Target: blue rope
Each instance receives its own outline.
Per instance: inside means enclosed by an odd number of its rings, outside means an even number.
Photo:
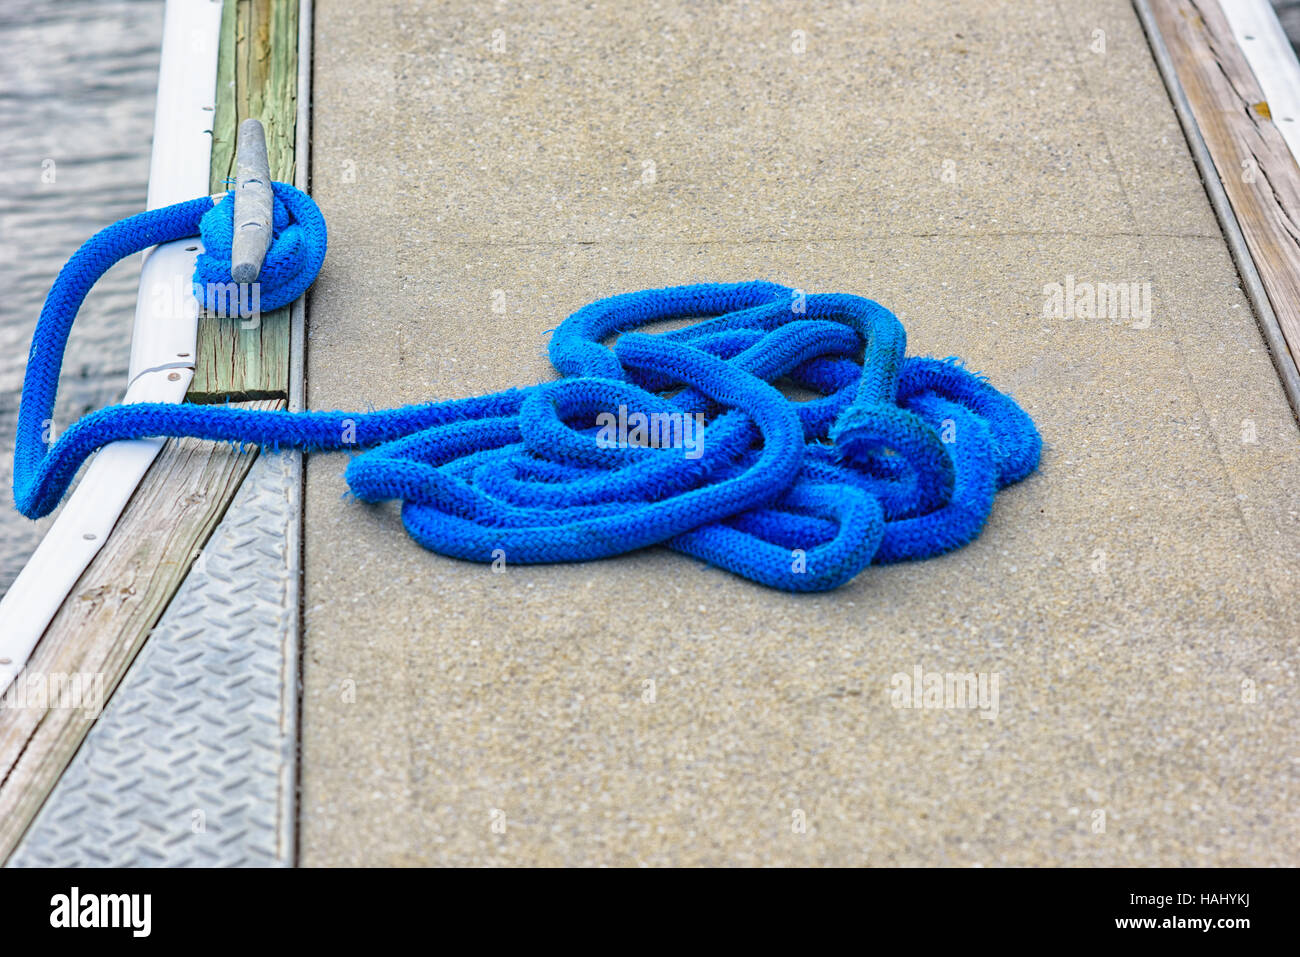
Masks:
[[[156,244],[201,234],[206,248],[194,273],[197,296],[229,279],[233,196],[214,206],[207,197],[127,218],[95,235],[61,270],[41,312],[27,365],[15,452],[14,495],[19,511],[35,519],[55,509],[85,458],[111,441],[155,436],[192,437],[264,446],[357,451],[344,475],[354,495],[367,502],[400,499],[407,532],[420,544],[442,554],[479,562],[541,563],[591,560],[660,543],[770,587],[794,591],[830,590],[871,564],[926,558],[962,546],[980,534],[998,490],[1025,477],[1037,467],[1042,442],[1030,418],[1016,403],[955,361],[905,357],[905,332],[896,318],[878,303],[848,294],[803,294],[769,281],[691,285],[617,295],[582,307],[553,332],[548,353],[562,379],[473,398],[372,412],[282,412],[181,404],[142,403],[107,407],[80,418],[50,447],[41,433],[52,414],[66,340],[76,313],[93,284],[114,262]],[[261,308],[276,309],[306,292],[324,260],[327,228],[313,200],[289,185],[275,183],[274,239],[261,274]],[[704,422],[695,440],[654,447],[624,436],[609,442],[612,417],[621,408],[625,421],[672,423]],[[701,320],[656,336],[635,331],[650,322]],[[815,394],[809,401],[792,401],[777,387],[784,381]]]

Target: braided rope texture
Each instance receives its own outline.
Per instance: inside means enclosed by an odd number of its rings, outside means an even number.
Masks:
[[[112,440],[187,436],[261,446],[356,451],[344,475],[353,493],[363,501],[401,500],[403,525],[418,543],[441,554],[478,562],[546,563],[595,559],[661,544],[775,589],[825,591],[849,581],[870,564],[928,558],[962,546],[980,534],[997,491],[1028,476],[1038,465],[1042,441],[1031,419],[1014,401],[953,359],[906,358],[904,328],[888,310],[871,300],[844,294],[809,294],[767,281],[689,285],[617,295],[592,303],[570,316],[550,337],[549,356],[561,379],[477,397],[370,412],[271,412],[187,404],[142,403],[107,407],[84,416],[49,447],[40,423],[50,420],[67,336],[78,308],[95,281],[113,262],[155,244],[201,233],[206,246],[195,271],[196,296],[215,283],[228,283],[233,197],[214,205],[204,198],[127,218],[91,238],[59,273],[39,319],[26,372],[15,453],[14,496],[19,511],[35,519],[55,509],[85,458]],[[291,186],[276,182],[274,237],[262,274],[262,308],[276,309],[306,292],[325,258],[326,224],[313,200]],[[614,422],[661,423],[667,444],[611,430]],[[696,322],[658,335],[636,330],[650,323],[690,319]],[[800,401],[787,397],[791,385],[812,397]]]

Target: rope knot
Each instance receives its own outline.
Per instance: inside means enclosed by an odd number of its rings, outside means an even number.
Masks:
[[[231,312],[231,293],[239,295],[240,318],[248,318],[249,310],[271,311],[290,303],[302,295],[314,280],[324,261],[327,244],[327,232],[324,219],[315,202],[293,186],[273,182],[273,207],[272,240],[256,282],[247,284],[251,289],[241,289],[231,276],[231,264],[234,210],[234,194],[231,190],[199,220],[199,230],[205,250],[197,258],[193,284],[195,295],[209,313],[226,316]]]

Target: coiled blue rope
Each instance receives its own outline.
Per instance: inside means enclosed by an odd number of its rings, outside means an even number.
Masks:
[[[344,477],[362,501],[401,500],[403,524],[416,542],[442,554],[479,562],[541,563],[591,560],[661,543],[770,587],[794,591],[826,590],[845,583],[870,564],[925,558],[962,546],[980,533],[998,491],[1034,471],[1042,442],[1030,418],[1015,402],[953,360],[905,357],[905,332],[893,314],[875,302],[851,295],[806,295],[769,281],[692,285],[618,295],[592,303],[570,316],[552,335],[549,353],[560,380],[478,397],[371,412],[266,412],[224,407],[146,403],[113,406],[85,415],[49,447],[42,430],[52,413],[66,341],[77,311],[95,281],[117,260],[153,245],[201,234],[207,249],[196,265],[195,293],[228,282],[233,198],[214,206],[207,197],[127,218],[99,233],[78,250],[56,279],[38,321],[26,372],[15,451],[14,496],[19,511],[33,519],[54,510],[83,461],[97,448],[120,439],[182,436],[312,450],[356,449]],[[305,292],[324,261],[327,228],[313,200],[289,185],[275,183],[274,239],[260,278],[262,309],[277,309]],[[655,447],[610,439],[601,415],[669,421],[698,416],[706,424],[694,442]],[[689,318],[701,321],[654,336],[635,330],[649,323]],[[791,383],[817,396],[801,403],[785,397],[777,382]]]

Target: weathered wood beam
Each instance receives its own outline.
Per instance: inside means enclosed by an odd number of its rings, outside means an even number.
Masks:
[[[265,129],[272,178],[282,182],[294,182],[298,71],[298,4],[289,0],[227,0],[224,10],[218,68],[217,104],[214,117],[211,192],[225,191],[234,178],[238,125],[247,118],[261,119]],[[187,400],[197,402],[287,397],[289,374],[290,311],[286,308],[262,315],[257,322],[230,317],[202,316],[199,322],[196,372]]]
[[[1213,165],[1236,220],[1276,321],[1276,333],[1264,328],[1265,337],[1275,341],[1274,360],[1285,385],[1294,385],[1300,365],[1300,169],[1272,118],[1266,99],[1216,0],[1149,0],[1150,9]],[[1261,326],[1274,322],[1271,317],[1261,316]]]

